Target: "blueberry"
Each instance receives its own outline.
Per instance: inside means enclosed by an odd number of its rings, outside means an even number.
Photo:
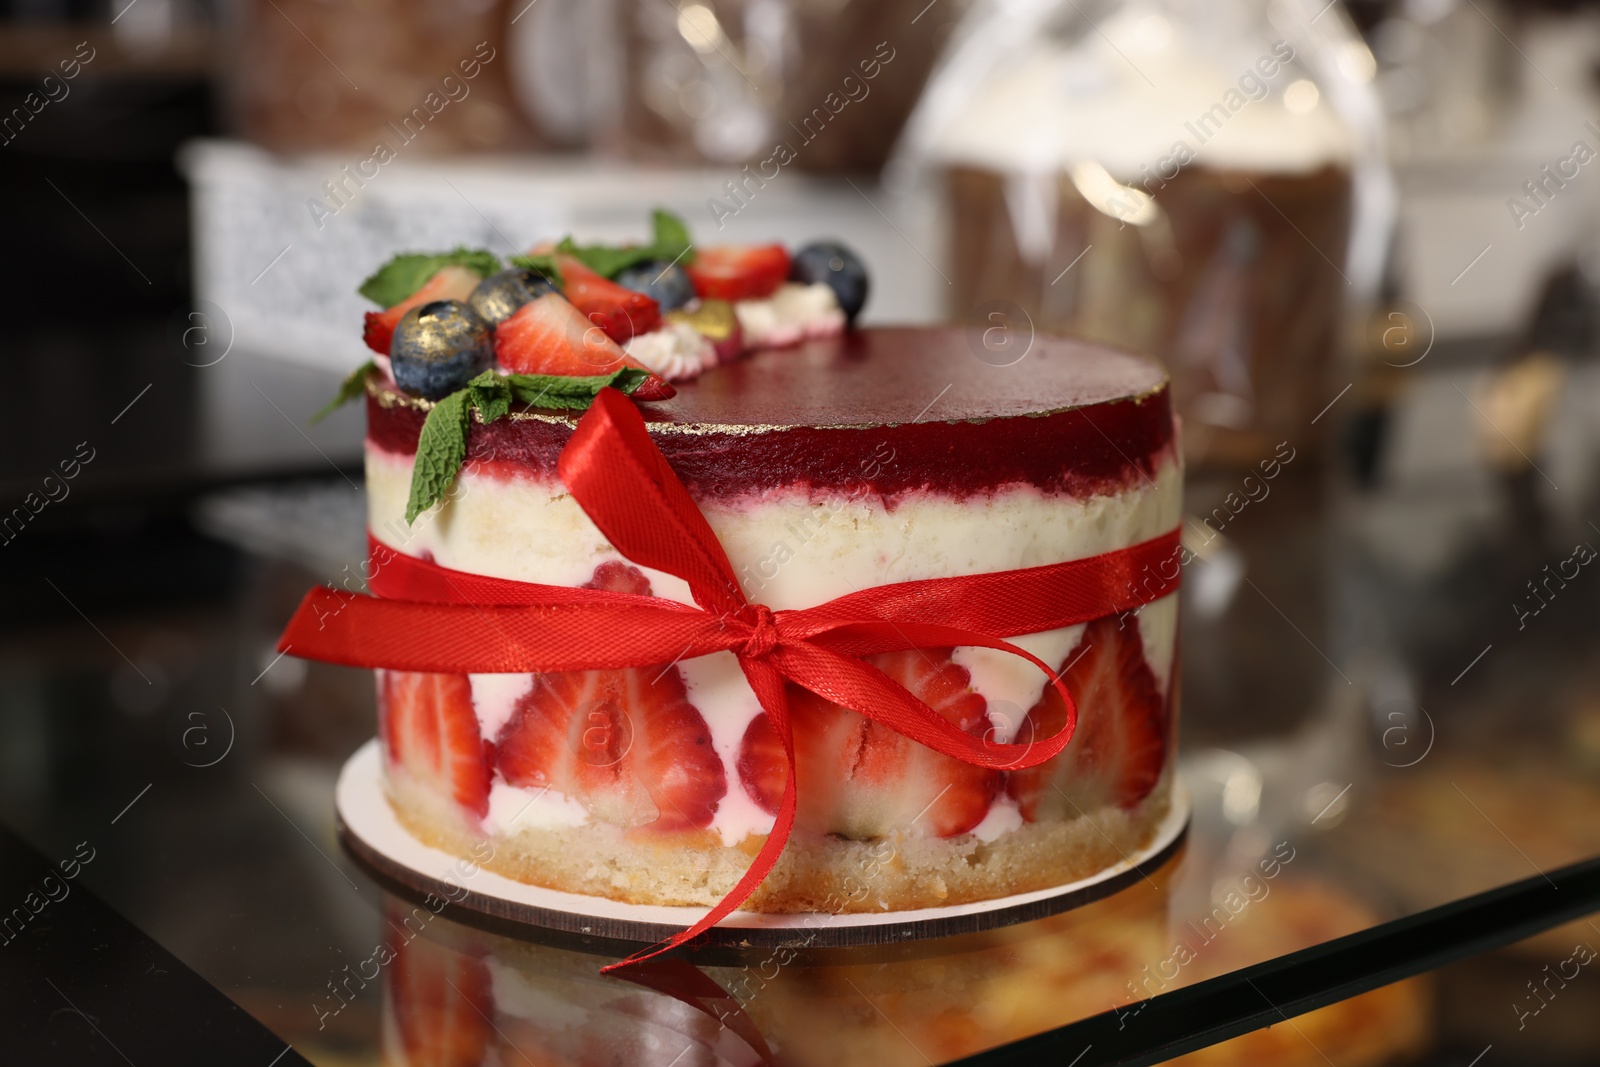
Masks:
[[[825,283],[833,289],[837,300],[848,321],[853,322],[867,300],[869,289],[869,281],[865,265],[856,254],[843,244],[831,241],[818,241],[803,247],[792,257],[789,277],[791,281],[808,284]]]
[[[674,310],[688,304],[696,295],[688,274],[679,266],[658,261],[647,261],[624,269],[613,280],[620,286],[649,296],[656,301],[662,311]]]
[[[537,297],[557,290],[544,276],[535,271],[518,268],[510,268],[494,274],[481,281],[468,298],[468,305],[486,322],[496,325],[508,318],[523,306]]]
[[[431,400],[438,400],[463,387],[475,376],[493,365],[494,357],[490,326],[468,304],[454,300],[440,300],[421,305],[408,311],[396,326],[390,346],[391,373],[402,391]]]

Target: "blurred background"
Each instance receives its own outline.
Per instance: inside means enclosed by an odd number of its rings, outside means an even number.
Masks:
[[[1105,919],[1130,931],[1179,926],[1285,839],[1296,843],[1295,886],[1254,911],[1224,958],[1236,967],[1600,853],[1600,579],[1593,566],[1600,530],[1600,4],[1486,0],[438,0],[0,0],[0,261],[17,286],[0,450],[0,820],[54,858],[88,835],[102,851],[84,881],[315,1063],[371,1063],[397,1041],[395,996],[369,992],[323,1029],[310,1007],[332,972],[362,955],[389,906],[336,848],[330,790],[341,762],[374,731],[368,677],[276,656],[274,638],[307,585],[356,572],[364,555],[359,411],[307,421],[363,356],[357,283],[394,251],[470,245],[509,254],[544,238],[641,239],[648,206],[671,207],[703,244],[844,237],[873,271],[865,323],[946,321],[1083,335],[1159,356],[1171,370],[1189,462],[1186,539],[1198,556],[1184,590],[1182,750],[1197,809],[1194,838],[1150,917]],[[1214,1062],[1323,1062],[1350,1064],[1508,1062],[1595,1063],[1600,978],[1530,1000],[1535,983],[1600,929],[1581,922],[1322,1021],[1321,1042],[1219,1046]],[[1043,963],[972,948],[959,989],[1009,1005],[1008,972],[1062,984],[1046,1010],[951,1034],[940,1061],[1125,1003],[1144,959],[1124,941],[1092,996]],[[827,1004],[817,976],[782,1002],[792,1021]],[[909,1004],[928,1000],[886,963],[872,973]],[[527,966],[553,984],[574,965],[529,951]],[[1038,933],[1086,953],[1081,921]],[[873,1062],[926,1060],[888,1043]]]

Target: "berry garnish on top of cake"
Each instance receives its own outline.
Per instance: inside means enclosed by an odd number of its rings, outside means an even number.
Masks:
[[[655,299],[645,293],[620,285],[592,270],[582,261],[571,255],[556,255],[555,260],[562,279],[561,293],[588,320],[599,327],[614,341],[622,343],[658,328],[661,322],[661,310]]]
[[[768,298],[781,286],[789,272],[790,254],[779,244],[753,246],[714,246],[699,251],[687,269],[696,291],[701,297],[735,301]]]
[[[613,279],[617,284],[645,295],[655,300],[663,312],[676,310],[696,300],[697,295],[689,275],[676,263],[648,260],[624,269]]]
[[[471,291],[468,302],[476,312],[492,326],[497,326],[523,306],[543,295],[559,291],[547,276],[536,270],[520,267],[513,267],[498,272],[484,279]]]
[[[404,314],[395,326],[389,348],[391,375],[398,386],[406,392],[431,400],[438,400],[463,387],[476,375],[490,368],[495,357],[490,325],[466,303],[455,299],[439,299],[413,307]]]
[[[512,407],[585,409],[602,387],[616,387],[642,402],[673,398],[673,385],[756,349],[785,347],[843,332],[861,310],[867,296],[867,273],[859,257],[837,241],[813,242],[792,255],[781,245],[695,247],[681,218],[656,209],[648,244],[580,245],[570,238],[538,244],[506,265],[492,252],[459,247],[451,252],[398,254],[361,284],[360,293],[384,308],[365,315],[364,340],[379,356],[347,377],[335,399],[316,418],[362,394],[374,372],[399,392],[431,403],[418,447],[429,459],[417,464],[408,519],[440,500],[465,456],[467,431],[475,415],[485,425],[507,415]]]
[[[499,269],[498,259],[488,252],[458,247],[449,253],[404,253],[396,256],[362,283],[358,292],[386,310],[366,313],[364,336],[366,343],[377,352],[387,354],[393,330],[403,315],[413,307],[436,300],[467,298],[483,277]]]
[[[865,265],[857,255],[846,246],[836,241],[820,241],[807,245],[796,253],[790,264],[789,280],[808,285],[823,284],[832,289],[840,309],[848,322],[853,322],[866,302],[869,289],[869,283]]]
[[[629,357],[606,330],[594,327],[580,309],[553,291],[527,303],[495,327],[494,354],[500,368],[512,374],[569,376],[574,377],[608,374],[626,365],[648,372],[646,367]],[[640,399],[664,399],[673,395],[670,386],[645,379],[651,388],[642,385],[633,394]]]
[[[504,342],[503,333],[524,333],[528,324],[518,313],[551,295],[575,309],[561,355],[544,342],[538,362],[552,367],[536,373],[586,375],[593,365],[616,365],[616,353],[589,359],[587,349],[606,350],[589,335],[591,326],[627,352],[626,364],[640,366],[665,381],[684,380],[756,348],[784,347],[838,333],[854,321],[868,297],[867,273],[859,256],[837,241],[816,241],[792,253],[780,244],[694,247],[684,222],[666,211],[654,211],[650,242],[624,245],[578,244],[572,238],[540,243],[506,263],[489,251],[458,248],[448,253],[404,253],[394,257],[364,282],[359,292],[384,308],[365,315],[364,341],[381,357],[374,364],[400,391],[428,400],[441,399],[490,367],[508,373],[531,373],[524,344]],[[449,311],[437,308],[399,333],[410,312],[449,301]],[[642,386],[636,399],[663,399],[671,390]],[[547,303],[534,318],[545,325],[559,320]],[[497,359],[487,364],[481,356],[485,331]]]

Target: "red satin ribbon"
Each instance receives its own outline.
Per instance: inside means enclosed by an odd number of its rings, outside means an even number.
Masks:
[[[606,388],[581,419],[558,461],[559,477],[616,551],[636,563],[686,580],[697,607],[655,597],[524,583],[459,572],[406,555],[372,540],[372,597],[320,587],[309,591],[277,645],[302,657],[359,667],[454,673],[552,672],[646,667],[721,651],[733,652],[783,745],[790,773],[771,834],[735,887],[693,926],[659,945],[602,970],[647,959],[695,937],[724,918],[754,891],[777,862],[791,831],[796,811],[794,742],[785,691],[789,681],[872,719],[931,749],[976,766],[1005,770],[1035,766],[1060,753],[1076,727],[1076,703],[1050,666],[1002,637],[1051,630],[1126,611],[1164,596],[1178,588],[1178,531],[1099,556],[1041,567],[876,586],[811,608],[775,611],[745,598],[723,549],[686,490],[654,445],[636,408],[622,393]],[[1004,745],[963,732],[861,657],[881,652],[957,645],[991,647],[1025,658],[1046,674],[1064,702],[1067,724],[1052,737]]]

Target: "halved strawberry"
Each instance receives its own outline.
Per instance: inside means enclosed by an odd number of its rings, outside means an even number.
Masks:
[[[519,701],[497,740],[498,769],[507,783],[528,788],[548,787],[579,801],[598,819],[623,827],[669,831],[706,828],[726,791],[726,776],[703,717],[688,700],[681,674],[675,666],[537,674],[532,689]],[[587,587],[649,594],[649,583],[638,569],[619,563],[602,564]]]
[[[474,709],[469,679],[463,674],[384,671],[381,677],[380,730],[391,765],[402,768],[418,781],[454,798],[461,807],[480,820],[487,814],[490,779],[490,750],[482,737]]]
[[[694,261],[685,268],[701,298],[733,301],[764,298],[771,295],[788,277],[791,257],[781,244],[751,246],[716,246],[697,249]]]
[[[393,332],[402,317],[411,308],[433,301],[451,299],[464,301],[468,298],[481,280],[477,273],[461,265],[450,265],[440,269],[421,288],[401,302],[381,312],[367,312],[365,316],[364,341],[369,347],[383,355],[388,355]]]
[[[1079,709],[1075,734],[1062,753],[1041,765],[1011,772],[1007,786],[1026,820],[1070,819],[1108,805],[1131,808],[1151,792],[1162,774],[1168,747],[1166,712],[1157,682],[1146,662],[1137,618],[1131,614],[1100,619],[1089,623],[1078,646],[1068,657],[1062,679]],[[1015,741],[1053,735],[1065,722],[1065,707],[1053,687],[1047,687],[1039,702],[1027,713]]]
[[[624,352],[603,330],[589,322],[575,306],[558,294],[548,293],[525,305],[495,328],[495,353],[499,366],[512,373],[587,376],[607,374],[623,366],[645,367]],[[665,399],[677,394],[675,388],[653,374],[631,394],[641,400]]]
[[[390,991],[393,1016],[405,1058],[384,1060],[433,1067],[480,1067],[491,1043],[494,1010],[492,979],[485,962],[419,936],[402,945],[393,961]],[[400,916],[402,923],[411,913]],[[391,920],[397,929],[406,929]]]
[[[763,711],[750,722],[741,740],[736,768],[740,781],[748,795],[762,810],[775,815],[779,809],[788,776],[787,764],[781,742],[767,714]],[[792,685],[787,691],[792,720],[796,704],[810,694]],[[796,727],[796,745],[801,741]],[[800,800],[806,799],[803,787]]]
[[[796,749],[799,808],[796,822],[811,831],[867,840],[894,831],[914,831],[945,838],[969,831],[984,818],[1001,786],[1001,773],[973,766],[933,751],[876,722],[791,685],[789,699]],[[985,700],[971,688],[969,672],[951,662],[951,649],[926,649],[880,654],[868,660],[963,731],[981,737],[991,728]],[[766,714],[754,719],[742,739],[738,767],[741,780],[754,801],[768,812],[776,813],[788,774],[782,748]]]
[[[567,299],[592,323],[601,327],[612,340],[620,344],[638,335],[657,329],[661,323],[661,313],[657,301],[648,295],[621,286],[593,271],[574,256],[557,256],[557,263],[562,279],[562,290]]]

